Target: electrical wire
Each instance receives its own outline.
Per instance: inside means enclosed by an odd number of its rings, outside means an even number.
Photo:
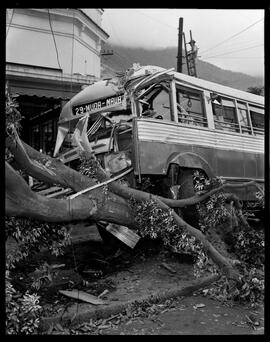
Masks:
[[[160,23],[161,24],[166,26],[175,30],[178,30],[178,28],[167,24],[166,23],[159,20],[158,19],[151,16],[147,15],[146,14],[134,9],[131,9],[134,11],[140,14],[153,20]]]
[[[225,50],[228,48],[234,49],[245,48],[251,46],[252,46],[257,43],[257,44],[259,43],[257,39],[256,41],[252,40],[254,41],[238,42],[234,42],[234,44],[229,43],[231,44],[230,45],[225,47],[221,47],[220,46],[221,50],[217,50],[216,52],[213,52],[217,54],[224,53],[228,52]],[[209,56],[207,55],[212,55],[213,53],[211,50],[210,52],[202,55],[205,57]]]
[[[244,57],[209,57],[210,58],[214,58],[229,59],[262,59],[265,57],[248,57],[242,56]],[[207,59],[209,58],[207,57],[203,59]]]
[[[6,34],[6,39],[9,32],[10,27],[12,22],[15,10],[15,7],[12,12],[11,18],[9,24],[8,23],[8,28]]]
[[[244,29],[229,37],[217,44],[203,51],[200,52],[203,53],[204,53],[211,50],[224,43],[246,31],[250,28],[254,26],[260,22],[264,20],[264,18],[261,18],[261,19],[250,25]]]
[[[54,43],[56,52],[58,65],[60,69],[62,69],[59,61],[58,49],[57,46],[54,34],[51,21],[51,17],[50,12],[48,7],[48,11],[49,21],[50,27],[53,38]]]
[[[211,58],[212,58],[226,55],[232,53],[241,51],[246,50],[248,50],[256,47],[263,46],[263,44],[259,44],[257,45],[256,45],[249,47],[244,48],[236,50],[233,50],[229,52],[226,52],[222,54],[211,56],[204,57],[206,58],[204,59]],[[203,56],[202,58],[204,58]]]
[[[132,64],[132,63],[131,59],[127,58],[123,55],[119,54],[116,50],[115,53],[115,54],[122,58],[123,59],[127,61],[127,62]]]

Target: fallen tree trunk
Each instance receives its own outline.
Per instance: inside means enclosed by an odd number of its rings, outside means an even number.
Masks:
[[[16,216],[32,217],[41,220],[52,222],[64,222],[77,220],[92,219],[96,221],[101,220],[116,223],[134,228],[134,218],[128,204],[128,200],[132,198],[141,201],[155,200],[158,206],[167,212],[170,208],[166,203],[167,199],[149,194],[142,191],[124,186],[115,181],[107,185],[110,191],[106,198],[100,189],[96,189],[83,194],[71,200],[65,200],[47,199],[37,194],[35,194],[27,187],[26,183],[22,184],[15,172],[10,166],[7,166],[6,179],[7,184],[6,195],[7,200],[6,209],[7,215]],[[96,182],[67,167],[60,162],[48,156],[45,156],[23,143],[15,132],[14,136],[7,139],[7,145],[13,154],[16,161],[25,171],[37,178],[42,180],[46,180],[51,183],[59,183],[78,191],[95,184]],[[200,231],[188,224],[173,211],[172,214],[177,224],[201,242],[206,251],[209,256],[228,277],[235,280],[239,280],[239,275],[233,268],[229,261],[218,252]],[[110,179],[105,170],[96,162],[96,178],[101,182]],[[83,151],[87,158],[93,158],[92,151]],[[181,206],[188,205],[188,199],[181,201]],[[202,198],[196,200],[202,200]]]
[[[47,198],[32,191],[20,175],[6,162],[5,179],[6,177],[6,192],[5,205],[6,215],[9,216],[32,218],[42,221],[53,222],[68,222],[86,220],[98,221],[103,220],[124,225],[124,224],[134,228],[134,219],[131,211],[126,205],[126,210],[123,211],[123,206],[115,201],[108,200],[104,202],[99,199],[90,198],[86,196],[82,196],[72,199],[55,199]]]

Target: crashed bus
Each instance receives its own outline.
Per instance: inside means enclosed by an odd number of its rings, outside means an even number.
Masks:
[[[87,87],[71,99],[63,108],[59,118],[57,138],[54,155],[65,163],[71,163],[77,160],[79,148],[74,141],[74,133],[80,122],[87,116],[87,136],[93,152],[107,172],[113,177],[118,175],[127,181],[129,186],[167,197],[178,199],[186,198],[194,194],[193,183],[194,171],[201,171],[207,178],[220,177],[230,183],[237,184],[253,180],[263,186],[264,182],[264,97],[225,86],[176,72],[172,69],[166,69],[154,66],[141,66],[136,64],[121,77],[99,81]],[[232,191],[243,201],[255,201],[255,193],[250,187],[236,188]]]

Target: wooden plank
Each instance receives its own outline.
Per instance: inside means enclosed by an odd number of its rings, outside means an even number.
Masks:
[[[66,189],[62,189],[61,191],[55,192],[46,196],[47,198],[51,198],[59,196],[65,194],[73,192],[70,188]]]
[[[47,189],[39,191],[38,194],[42,195],[46,195],[56,191],[59,190],[63,189],[61,187],[53,186],[55,187],[51,187]]]
[[[60,293],[68,297],[79,300],[96,305],[99,305],[106,304],[108,303],[101,299],[86,292],[78,290],[70,290],[72,291],[64,290],[59,290],[59,294]]]
[[[128,228],[129,227],[113,224],[108,224],[105,228],[105,229],[124,243],[128,246],[133,249],[139,240],[140,238],[140,236],[138,235],[133,231]]]

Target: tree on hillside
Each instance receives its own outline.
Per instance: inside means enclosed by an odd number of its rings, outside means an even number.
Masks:
[[[261,87],[256,86],[252,86],[248,88],[247,87],[247,92],[249,92],[257,95],[264,96],[264,86],[259,86]]]

